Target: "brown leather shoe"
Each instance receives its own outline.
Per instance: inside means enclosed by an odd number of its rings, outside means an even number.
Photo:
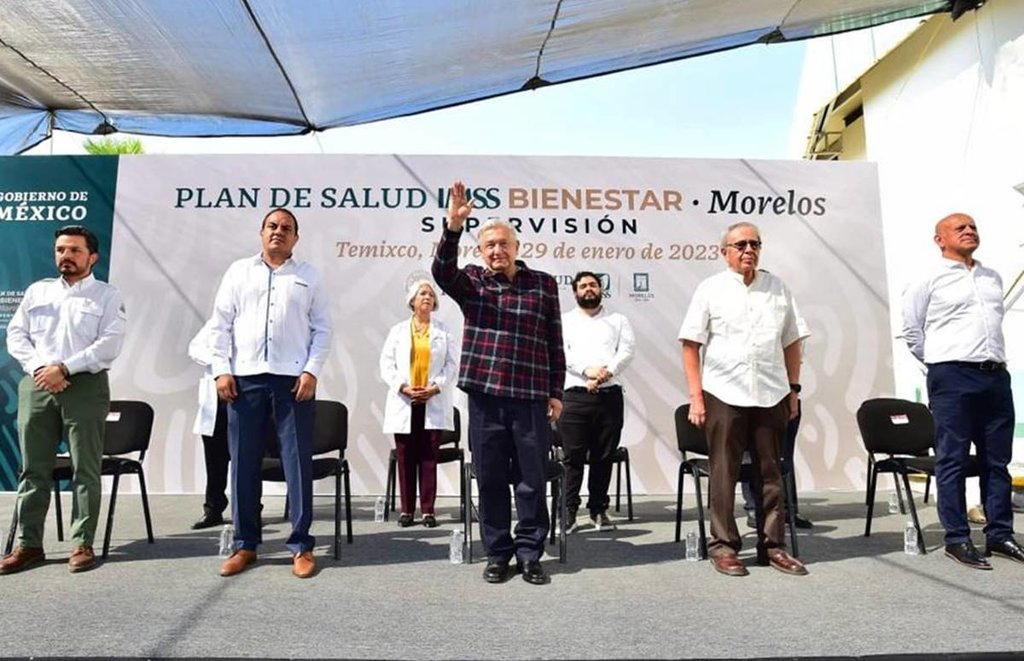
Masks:
[[[70,557],[68,563],[68,568],[71,573],[76,573],[86,571],[94,568],[97,564],[96,556],[91,546],[80,546],[75,548]]]
[[[721,555],[713,556],[711,560],[714,569],[720,573],[730,576],[746,576],[749,572],[739,558],[735,553],[726,553]]]
[[[770,566],[777,570],[790,575],[806,575],[809,573],[805,566],[798,560],[790,555],[784,549],[773,549],[769,551],[769,562]]]
[[[316,562],[314,557],[312,551],[304,551],[295,555],[293,559],[293,574],[299,578],[309,578],[316,572]]]
[[[41,563],[45,560],[45,554],[43,548],[18,546],[9,554],[5,556],[0,561],[0,574],[11,574],[19,572]]]
[[[223,577],[229,577],[240,573],[256,561],[257,557],[256,551],[244,549],[238,549],[224,562],[219,573]]]

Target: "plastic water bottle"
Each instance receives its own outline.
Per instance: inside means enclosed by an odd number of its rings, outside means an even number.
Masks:
[[[385,503],[385,498],[382,496],[378,496],[375,503],[374,514],[374,523],[384,523]]]
[[[691,529],[687,533],[685,543],[685,557],[687,561],[698,561],[699,559],[698,537],[695,531]]]
[[[219,557],[226,558],[231,556],[233,552],[233,529],[231,525],[225,525],[221,532],[219,543]]]
[[[450,564],[463,564],[463,549],[465,536],[461,529],[452,529],[450,537],[449,558]]]
[[[899,500],[896,491],[891,491],[889,495],[888,504],[888,513],[893,514],[899,513]]]
[[[915,555],[919,554],[917,530],[912,520],[907,519],[904,531],[904,552],[908,555]]]

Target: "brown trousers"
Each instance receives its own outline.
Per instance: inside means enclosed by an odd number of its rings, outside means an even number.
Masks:
[[[784,548],[784,506],[782,499],[781,449],[789,416],[788,397],[771,407],[738,407],[727,404],[705,391],[706,431],[709,446],[710,478],[711,540],[709,544],[709,555],[714,556],[741,551],[742,543],[734,513],[736,485],[739,480],[744,452],[750,453],[754,476],[759,466],[761,487],[758,495],[756,479],[752,485],[755,497],[759,495],[764,519],[762,535],[757,544],[766,548]]]

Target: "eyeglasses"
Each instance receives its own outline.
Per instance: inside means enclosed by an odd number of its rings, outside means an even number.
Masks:
[[[727,246],[732,247],[741,252],[749,248],[754,251],[759,251],[762,247],[762,242],[759,240],[742,240],[734,243],[726,244]]]

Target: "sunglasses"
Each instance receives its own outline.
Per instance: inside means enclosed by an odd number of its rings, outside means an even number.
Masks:
[[[727,246],[732,247],[741,252],[747,249],[748,247],[752,250],[757,251],[761,249],[763,243],[759,240],[744,240],[733,243],[727,244]]]

